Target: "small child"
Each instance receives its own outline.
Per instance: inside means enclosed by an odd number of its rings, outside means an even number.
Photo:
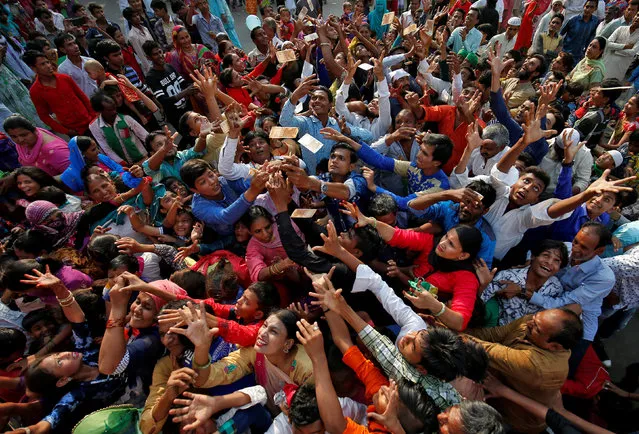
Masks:
[[[346,1],[343,5],[343,14],[340,20],[344,23],[346,23],[351,22],[354,14],[353,6],[351,2]]]
[[[72,330],[70,324],[59,324],[48,309],[38,309],[27,314],[23,320],[22,325],[25,330],[29,333],[32,339],[28,353],[38,358],[53,352],[65,351],[72,348],[71,341]]]
[[[289,9],[284,7],[280,9],[280,38],[284,41],[290,41],[294,33],[295,26],[291,19],[291,14]]]

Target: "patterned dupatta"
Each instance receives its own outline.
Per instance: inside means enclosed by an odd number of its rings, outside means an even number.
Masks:
[[[126,156],[127,153],[132,161],[129,162],[136,162],[140,160],[144,157],[139,151],[132,138],[132,133],[122,114],[117,114],[117,117],[113,127],[107,125],[101,128],[109,146],[123,161],[128,161]],[[120,136],[124,142],[124,146],[126,149],[126,154],[118,137],[115,132],[116,127],[120,132]]]

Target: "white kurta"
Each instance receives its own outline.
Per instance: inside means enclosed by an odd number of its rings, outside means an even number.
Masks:
[[[622,26],[613,32],[607,42],[603,61],[606,66],[605,78],[616,78],[623,82],[627,71],[635,56],[639,51],[639,29],[635,29],[631,34],[630,30],[630,26]],[[631,49],[624,49],[625,44],[635,44]]]

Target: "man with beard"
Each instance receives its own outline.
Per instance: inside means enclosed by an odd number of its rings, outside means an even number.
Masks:
[[[504,85],[504,94],[509,109],[514,109],[520,106],[528,99],[536,95],[536,91],[532,84],[533,81],[545,73],[546,65],[545,58],[538,53],[527,58],[517,73],[517,77],[505,80]]]
[[[467,167],[470,173],[470,176],[489,175],[492,168],[501,158],[508,149],[509,139],[509,134],[507,128],[499,123],[495,123],[487,126],[482,132],[482,142],[481,146],[472,152]]]
[[[427,220],[438,225],[446,232],[460,224],[472,225],[479,229],[482,235],[481,247],[477,256],[485,261],[488,267],[492,266],[493,257],[496,239],[492,227],[483,217],[487,213],[494,202],[496,197],[495,189],[489,184],[482,180],[470,182],[465,188],[424,195],[412,200],[408,205],[408,210],[422,219]]]

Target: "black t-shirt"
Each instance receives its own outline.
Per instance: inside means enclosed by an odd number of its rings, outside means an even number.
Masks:
[[[174,100],[173,97],[181,92],[184,81],[183,77],[169,64],[164,64],[164,71],[160,71],[153,68],[146,74],[146,83],[152,90],[154,95],[163,106],[169,117],[178,117],[186,110],[187,99],[183,98],[179,100]]]

